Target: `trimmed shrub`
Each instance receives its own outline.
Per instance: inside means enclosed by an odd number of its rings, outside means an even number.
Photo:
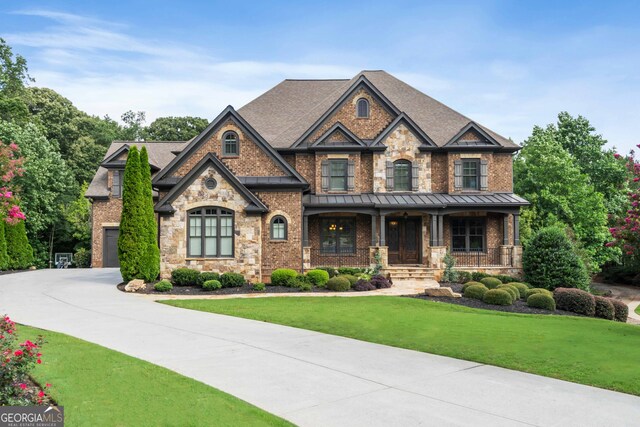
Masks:
[[[344,277],[349,281],[352,286],[354,284],[358,281],[358,277],[348,274],[342,274],[337,277]]]
[[[376,275],[372,277],[370,281],[372,285],[374,285],[376,289],[390,288],[392,285],[392,281],[386,277],[382,275]]]
[[[488,304],[495,305],[501,305],[503,306],[512,305],[514,300],[511,294],[505,289],[490,289],[484,294],[483,301]]]
[[[367,291],[376,290],[376,287],[369,281],[363,279],[359,279],[353,286],[352,284],[352,289],[355,291]]]
[[[303,274],[297,274],[295,278],[293,280],[291,286],[297,288],[302,291],[306,291],[311,290],[313,285],[311,281],[308,277]]]
[[[519,299],[520,295],[518,289],[513,286],[508,285],[504,284],[500,284],[496,289],[501,289],[505,290],[510,293],[511,297],[512,295],[512,300],[515,301]]]
[[[363,268],[343,267],[337,268],[339,276],[340,275],[350,275],[357,276],[360,274],[364,273],[365,269]]]
[[[613,304],[614,308],[614,320],[622,322],[626,322],[627,321],[628,313],[628,307],[626,304],[619,300],[615,299],[611,299],[611,303]]]
[[[472,285],[467,287],[464,292],[464,297],[469,298],[480,300],[483,300],[485,293],[489,290],[486,286],[482,284],[477,284],[479,285]]]
[[[552,296],[545,293],[534,293],[529,296],[526,301],[528,306],[534,308],[539,308],[551,311],[555,311],[556,305],[554,298]]]
[[[196,286],[200,284],[200,273],[199,271],[187,268],[179,268],[172,271],[171,276],[171,280],[175,286]]]
[[[476,285],[480,285],[486,287],[483,283],[474,281],[469,281],[465,283],[462,288],[462,290],[463,294],[465,290],[470,286]]]
[[[464,284],[472,280],[472,276],[470,272],[464,271],[458,271],[458,283]]]
[[[547,295],[553,297],[553,293],[550,291],[546,289],[542,288],[534,288],[530,289],[527,289],[524,294],[524,299],[527,301],[530,295],[542,293]]]
[[[252,285],[252,290],[261,292],[265,291],[266,287],[266,285],[265,284],[261,282],[257,282]]]
[[[291,269],[277,269],[272,272],[271,277],[271,285],[276,286],[285,286],[289,287],[293,286],[296,278],[298,274],[295,270]]]
[[[499,280],[499,279],[491,277],[486,277],[480,280],[480,282],[484,284],[488,289],[494,289],[503,283]]]
[[[489,274],[481,272],[472,272],[471,275],[472,280],[475,281],[479,282],[483,279],[487,277],[491,277]]]
[[[219,273],[211,272],[204,272],[200,273],[198,284],[201,286],[207,281],[212,280],[220,280],[220,276]]]
[[[322,270],[326,271],[329,275],[330,278],[337,276],[339,273],[337,269],[333,267],[319,267],[315,268],[318,270]]]
[[[20,221],[14,225],[5,222],[4,226],[8,260],[8,268],[14,270],[20,270],[27,269],[33,265],[34,259],[33,247],[28,242],[24,221]]]
[[[154,285],[154,290],[158,291],[159,292],[168,292],[172,290],[173,286],[170,281],[165,279],[158,282]]]
[[[534,286],[553,290],[557,288],[576,288],[587,290],[590,282],[589,276],[583,262],[577,254],[572,244],[562,229],[555,227],[548,227],[538,231],[530,241],[523,252],[523,267],[526,281]]]
[[[351,288],[351,284],[347,278],[343,276],[335,276],[337,277],[330,278],[326,285],[329,290],[340,292],[349,290]]]
[[[328,272],[324,270],[315,269],[307,272],[307,276],[313,285],[320,287],[324,287],[328,281],[330,277]]]
[[[84,248],[79,248],[75,253],[73,259],[74,263],[77,268],[86,268],[90,267],[91,263],[91,251]]]
[[[613,304],[609,298],[598,296],[594,296],[595,304],[595,317],[609,320],[613,320],[615,315],[615,308]]]
[[[497,278],[499,280],[503,283],[506,284],[512,282],[519,282],[520,280],[519,278],[511,276],[505,275],[492,275],[491,277]]]
[[[593,317],[595,313],[595,300],[594,296],[584,291],[578,289],[564,288],[556,288],[553,293],[554,298],[558,309],[568,311]]]
[[[0,219],[0,271],[8,268],[9,261],[7,251],[7,247],[5,235],[5,225],[4,227],[5,221],[2,219]]]
[[[529,287],[527,284],[518,282],[509,282],[511,283],[507,283],[507,285],[514,286],[518,291],[521,299],[526,299],[525,294],[528,289],[529,291]]]
[[[225,288],[234,287],[241,287],[247,282],[242,274],[229,272],[221,275],[220,280],[221,285]]]
[[[208,291],[212,291],[220,289],[223,287],[220,281],[218,280],[212,279],[214,280],[209,280],[204,282],[202,285],[203,290]]]

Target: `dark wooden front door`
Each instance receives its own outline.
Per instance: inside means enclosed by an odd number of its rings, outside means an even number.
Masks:
[[[103,261],[103,267],[119,267],[118,250],[118,242],[119,228],[105,228],[104,231]]]
[[[417,264],[421,262],[420,246],[421,226],[421,219],[413,217],[389,217],[386,223],[386,231],[388,250],[388,259],[390,264]]]

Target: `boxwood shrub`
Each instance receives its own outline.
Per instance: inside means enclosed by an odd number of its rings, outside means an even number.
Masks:
[[[525,295],[527,290],[529,290],[529,286],[527,284],[519,282],[509,282],[511,283],[507,283],[507,285],[514,286],[518,291],[520,295],[520,298],[525,299],[527,299]]]
[[[295,280],[298,274],[295,270],[291,269],[286,269],[277,269],[272,272],[271,277],[271,285],[276,286],[284,286],[291,287],[295,285]]]
[[[613,304],[610,299],[600,296],[594,296],[595,304],[595,317],[609,320],[613,320],[615,316],[615,308]]]
[[[521,279],[512,276],[504,275],[492,275],[491,277],[497,278],[499,280],[503,283],[510,283],[519,282],[520,280]]]
[[[165,279],[160,281],[154,285],[154,289],[159,292],[167,292],[171,291],[173,287],[172,283],[168,280]]]
[[[261,282],[257,282],[252,285],[252,290],[261,292],[265,291],[266,287],[266,285],[265,284]]]
[[[328,281],[330,277],[328,271],[318,269],[314,269],[307,272],[307,276],[313,285],[320,287],[324,287]]]
[[[390,288],[392,285],[392,281],[386,277],[382,275],[376,275],[372,277],[370,281],[372,285],[374,285],[376,289]]]
[[[539,308],[551,311],[555,311],[556,305],[554,298],[550,295],[545,293],[534,293],[529,296],[526,301],[528,306],[534,308]]]
[[[595,300],[594,296],[582,290],[569,288],[556,288],[553,293],[557,308],[563,310],[585,315],[592,317],[595,313]]]
[[[483,300],[483,298],[488,289],[485,285],[481,284],[475,284],[477,285],[472,285],[467,287],[464,292],[464,297],[469,298],[480,300]]]
[[[472,276],[470,272],[464,271],[458,271],[458,283],[464,284],[472,280]]]
[[[521,297],[517,288],[513,286],[504,284],[500,284],[496,289],[503,289],[510,293],[511,297],[512,295],[512,300],[514,301],[518,300]]]
[[[363,273],[364,273],[365,269],[361,268],[347,267],[341,267],[337,269],[339,275],[350,275],[357,276]]]
[[[175,286],[195,286],[199,285],[199,281],[200,273],[199,271],[187,268],[179,268],[172,271],[171,276],[171,280]]]
[[[472,272],[471,275],[471,280],[479,282],[483,279],[489,277],[491,277],[491,275],[486,273],[480,272]]]
[[[480,285],[486,287],[485,285],[480,282],[473,281],[469,281],[465,283],[462,288],[462,290],[463,294],[465,290],[470,286],[476,285]]]
[[[551,297],[553,297],[553,293],[550,291],[546,289],[542,288],[530,288],[532,289],[527,289],[524,296],[525,300],[528,300],[529,296],[533,295],[534,294],[543,293]]]
[[[355,291],[367,291],[376,290],[376,287],[369,281],[363,279],[359,279],[353,286],[352,284],[352,289]]]
[[[208,291],[212,291],[217,290],[222,288],[222,283],[218,280],[212,279],[214,280],[209,280],[204,282],[202,285],[203,290]]]
[[[343,277],[349,280],[350,284],[353,285],[358,281],[358,277],[355,276],[350,274],[341,274],[337,277]]]
[[[322,270],[326,271],[329,275],[330,278],[337,276],[339,274],[337,269],[333,267],[316,267],[317,270]]]
[[[235,287],[239,287],[243,286],[246,282],[244,276],[238,273],[228,272],[223,274],[220,278],[220,282],[222,287],[226,288]]]
[[[614,307],[614,320],[622,322],[626,322],[627,321],[628,313],[628,306],[623,302],[619,300],[615,299],[610,300]]]
[[[326,285],[329,290],[340,292],[347,291],[351,288],[351,284],[347,278],[343,276],[335,276],[337,277],[330,278]]]
[[[495,305],[501,305],[503,306],[512,305],[514,299],[510,293],[505,289],[490,289],[484,294],[483,301],[488,304]]]
[[[494,289],[503,283],[498,279],[493,277],[486,277],[480,280],[480,282],[484,284],[488,289]]]
[[[202,286],[206,281],[213,280],[220,280],[220,276],[219,273],[211,272],[201,272],[199,276],[199,285]]]

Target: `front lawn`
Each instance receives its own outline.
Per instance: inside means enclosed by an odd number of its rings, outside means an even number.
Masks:
[[[228,394],[164,368],[70,336],[20,325],[18,330],[21,340],[34,338],[40,333],[47,339],[43,349],[43,364],[36,367],[33,377],[41,384],[52,383],[51,394],[58,404],[65,407],[65,425],[105,425],[116,426],[171,425],[191,426],[212,425],[291,425],[285,421]]]
[[[636,307],[634,311],[635,311],[635,313],[640,315],[640,305]]]
[[[454,305],[410,298],[382,297],[308,297],[208,300],[174,300],[161,302],[174,306],[253,319],[286,325],[388,345],[479,362],[633,394],[640,395],[640,327],[599,319],[558,316],[526,315],[475,309]]]

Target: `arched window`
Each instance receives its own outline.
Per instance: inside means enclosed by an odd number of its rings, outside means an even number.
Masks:
[[[412,179],[411,174],[411,162],[404,160],[398,160],[394,162],[394,191],[411,191],[411,183]]]
[[[239,156],[239,142],[238,135],[234,132],[227,132],[224,134],[222,148],[223,156],[229,156],[233,157],[235,156]]]
[[[357,102],[357,117],[360,118],[368,118],[369,116],[369,104],[368,100],[364,98],[360,98]]]
[[[234,257],[234,211],[218,207],[202,207],[188,211],[187,256],[190,257],[205,258],[222,257]]]
[[[271,230],[271,240],[287,240],[287,221],[283,216],[279,215],[272,218],[270,230]]]

